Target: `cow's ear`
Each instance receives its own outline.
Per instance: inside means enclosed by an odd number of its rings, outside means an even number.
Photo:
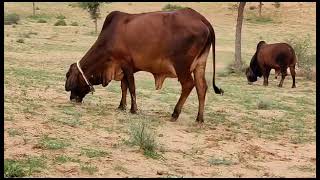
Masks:
[[[102,86],[104,87],[108,85],[111,80],[115,80],[120,81],[123,77],[123,72],[120,65],[117,63],[113,61],[112,61],[108,63],[105,70],[103,74]]]

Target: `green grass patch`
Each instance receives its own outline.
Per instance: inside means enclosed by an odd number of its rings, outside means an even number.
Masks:
[[[60,20],[66,19],[66,17],[64,15],[60,14],[59,15],[55,17],[58,19],[62,19]]]
[[[81,155],[84,155],[90,158],[99,157],[104,157],[110,155],[110,153],[103,150],[88,148],[82,148],[81,153]]]
[[[61,123],[61,124],[66,125],[72,127],[77,127],[83,124],[80,120],[79,117],[69,117],[61,116],[60,114],[58,115],[54,115],[54,116],[50,118],[50,121]]]
[[[70,162],[75,162],[80,163],[80,159],[76,159],[68,156],[66,155],[60,155],[54,158],[56,159],[54,160],[55,162],[63,164],[63,163]]]
[[[47,23],[47,20],[43,19],[39,19],[38,21],[37,19],[37,23]]]
[[[272,104],[269,100],[265,99],[262,99],[258,100],[257,104],[257,108],[260,109],[267,110],[265,109],[270,109],[271,104]]]
[[[54,26],[67,26],[67,23],[64,21],[66,20],[60,19],[55,23],[54,22]]]
[[[4,162],[4,177],[23,177],[33,175],[31,174],[35,172],[39,172],[43,169],[46,168],[46,159],[44,156],[36,157],[32,156],[34,157],[29,157],[25,159],[18,160],[10,159],[5,159]]]
[[[76,22],[73,22],[69,25],[74,26],[78,26],[80,25]]]
[[[147,122],[142,120],[136,120],[139,122],[131,124],[130,123],[130,127],[129,131],[130,137],[128,141],[126,143],[129,145],[135,146],[139,146],[140,150],[142,150],[144,155],[147,157],[155,159],[158,159],[162,156],[156,152],[156,149],[158,145],[156,142],[155,137],[156,136],[152,133],[147,125]]]
[[[208,163],[211,165],[209,166],[216,165],[232,165],[233,163],[231,160],[224,158],[211,157],[210,159],[209,157]]]
[[[115,165],[113,169],[116,171],[117,171],[124,172],[122,173],[128,174],[128,169],[120,165]]]
[[[38,147],[42,149],[48,149],[52,150],[63,149],[71,145],[69,142],[65,142],[67,141],[63,139],[51,138],[53,137],[48,137],[48,135],[46,135],[42,137],[39,142],[37,146]]]
[[[13,137],[17,135],[19,136],[23,134],[20,130],[14,129],[8,129],[7,131],[10,137]]]
[[[20,16],[19,15],[15,13],[11,13],[9,14],[5,13],[4,16],[4,25],[18,24],[19,20],[20,20]]]
[[[51,17],[50,15],[41,13],[42,14],[37,14],[28,16],[27,18],[32,21],[36,22],[40,20],[40,19],[44,20],[48,20],[52,18]]]
[[[168,3],[170,4],[166,4],[162,9],[162,11],[171,11],[183,9],[187,8],[188,7],[184,7],[180,5],[176,5],[172,4]]]
[[[82,164],[80,167],[81,171],[85,172],[91,175],[92,175],[99,170],[98,169],[96,166],[88,164],[87,162],[86,164]]]

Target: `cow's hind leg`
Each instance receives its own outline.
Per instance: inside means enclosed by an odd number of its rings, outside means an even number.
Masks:
[[[287,74],[287,68],[283,67],[281,67],[281,80],[278,86],[278,87],[282,87],[283,86],[283,82]]]
[[[290,66],[290,71],[292,78],[293,81],[292,88],[296,88],[295,81],[295,74],[296,74],[295,70],[295,66]]]
[[[127,109],[126,108],[126,104],[127,106],[126,99],[128,86],[127,82],[128,83],[126,78],[123,78],[121,81],[121,83],[122,97],[120,103],[120,104],[118,108],[118,109],[123,110]]]
[[[196,121],[199,123],[203,123],[203,116],[205,100],[206,92],[208,87],[205,78],[205,64],[203,65],[199,64],[194,71],[195,82],[198,98],[199,104],[198,113]]]
[[[180,78],[178,75],[178,78],[181,84],[182,88],[181,96],[180,97],[174,109],[174,113],[173,111],[171,121],[176,121],[178,118],[181,112],[182,107],[186,100],[192,90],[194,86],[194,82],[190,72],[189,74],[180,75]]]

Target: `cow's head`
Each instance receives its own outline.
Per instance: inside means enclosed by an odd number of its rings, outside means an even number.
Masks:
[[[103,87],[107,86],[110,82],[111,80],[115,80],[119,81],[122,80],[123,76],[123,72],[120,65],[115,61],[110,60],[106,60],[104,64],[102,64],[102,65],[98,63],[90,67],[94,69],[94,74],[89,77],[86,77],[91,84],[96,85],[102,84]],[[70,100],[73,101],[78,102],[82,102],[83,98],[90,92],[90,87],[85,81],[81,73],[77,67],[76,63],[72,63],[66,75],[65,91],[71,91]]]
[[[249,66],[248,68],[247,68],[245,73],[248,81],[248,84],[253,84],[251,83],[257,81],[257,75],[255,75],[255,74]]]
[[[257,78],[262,76],[262,74],[261,70],[259,66],[257,57],[261,47],[267,43],[264,41],[260,41],[257,45],[256,51],[251,60],[250,65],[246,70],[246,72],[245,72],[248,82],[248,84],[253,84],[251,83],[257,81]]]
[[[69,69],[67,73],[66,72],[66,77],[65,90],[67,91],[71,91],[70,100],[73,101],[78,102],[82,102],[83,98],[90,92],[90,87],[86,83],[77,67],[76,63],[72,63],[74,64],[71,64]]]

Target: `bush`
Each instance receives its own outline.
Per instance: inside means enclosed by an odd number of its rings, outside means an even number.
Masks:
[[[142,151],[143,149],[143,154],[148,157],[155,159],[161,158],[162,156],[155,151],[158,145],[157,144],[153,133],[149,132],[146,122],[142,121],[139,122],[130,126],[130,138],[128,142],[130,144],[139,146]]]
[[[248,7],[250,8],[248,9],[252,10],[256,9],[256,6],[253,5]]]
[[[162,9],[164,11],[170,11],[182,9],[186,8],[187,7],[183,7],[179,5],[166,4]]]
[[[38,7],[36,7],[36,10],[40,10],[40,8]]]
[[[275,8],[279,8],[280,6],[280,2],[276,2],[273,4]]]
[[[229,5],[228,9],[233,11],[237,11],[238,9],[238,3],[233,4]]]
[[[31,15],[27,17],[34,20],[45,19],[50,19],[51,17],[49,15],[45,14],[38,14],[34,15]]]
[[[309,33],[306,37],[294,36],[291,37],[285,40],[285,42],[286,42],[292,46],[295,52],[297,59],[297,66],[302,70],[302,74],[308,79],[312,79],[312,66],[315,64],[316,60],[315,54],[314,56],[310,50],[311,44],[311,37]]]
[[[67,25],[65,21],[63,19],[59,19],[54,25],[55,26],[66,26]]]
[[[64,15],[60,14],[55,18],[60,19],[66,19],[66,17]]]
[[[140,122],[136,124],[135,124],[130,127],[130,138],[132,139],[128,140],[134,145],[138,145],[140,148],[140,149],[148,151],[154,151],[157,145],[154,138],[154,135],[149,132],[147,128],[146,122]]]
[[[265,110],[270,108],[271,104],[271,102],[270,101],[265,99],[262,99],[258,101],[257,106],[258,109],[262,109]]]
[[[47,23],[47,21],[43,19],[40,19],[36,22],[39,23]]]
[[[4,163],[4,177],[22,177],[26,176],[26,173],[21,164],[18,163],[14,160],[5,160]]]
[[[77,22],[73,22],[69,25],[74,26],[78,26],[78,23]]]
[[[242,62],[242,64],[240,68],[241,69],[236,68],[235,62],[232,63],[227,65],[226,70],[227,68],[227,72],[225,73],[229,74],[233,74],[233,73],[235,74],[244,73],[246,69],[248,66],[245,62]]]
[[[268,23],[272,23],[274,22],[272,18],[267,16],[263,16],[259,17],[261,16],[252,15],[251,17],[246,18],[246,22],[247,21],[251,23],[262,24]]]
[[[5,14],[4,19],[4,25],[18,24],[18,22],[20,19],[19,15],[15,13],[11,13],[13,14]]]
[[[19,39],[15,42],[21,43],[24,43],[24,39]]]

